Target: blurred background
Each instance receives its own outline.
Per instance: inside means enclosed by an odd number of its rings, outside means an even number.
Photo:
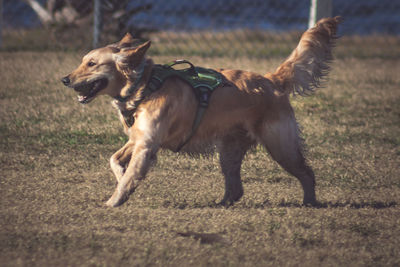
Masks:
[[[118,40],[127,32],[131,32],[136,38],[151,39],[153,43],[152,54],[159,55],[237,56],[266,57],[287,55],[296,44],[302,32],[308,28],[319,17],[340,15],[345,19],[339,33],[342,38],[341,44],[346,53],[339,48],[336,56],[341,57],[351,55],[361,57],[399,57],[399,52],[396,48],[400,42],[400,1],[386,0],[256,0],[122,0],[94,0],[90,1],[74,0],[0,0],[3,15],[0,23],[1,35],[1,50],[6,51],[35,50],[86,50]],[[361,44],[367,49],[357,49]]]

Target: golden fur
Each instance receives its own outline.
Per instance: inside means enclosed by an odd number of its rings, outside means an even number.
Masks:
[[[209,106],[197,131],[183,150],[187,152],[198,152],[215,146],[220,156],[221,169],[225,179],[225,194],[220,204],[229,205],[241,198],[243,190],[240,174],[241,163],[248,149],[257,144],[264,145],[273,158],[287,171],[299,179],[304,191],[303,204],[316,204],[314,175],[312,169],[307,165],[302,153],[302,143],[294,113],[289,101],[289,94],[293,92],[305,94],[320,86],[320,82],[329,71],[328,63],[333,59],[331,53],[335,38],[339,17],[323,19],[314,27],[304,33],[297,47],[288,58],[275,72],[264,75],[238,70],[219,70],[225,78],[224,84],[216,89],[210,99]],[[121,121],[130,140],[110,158],[110,164],[118,182],[115,192],[107,202],[108,206],[118,206],[124,203],[139,184],[145,177],[151,162],[160,148],[175,150],[191,132],[198,104],[191,88],[178,78],[168,78],[158,91],[152,94],[138,107],[133,107],[133,101],[139,97],[148,81],[153,64],[151,59],[146,58],[145,54],[150,45],[150,41],[136,47],[132,36],[127,34],[120,42],[91,51],[84,57],[81,65],[74,71],[63,79],[64,84],[79,92],[79,101],[86,104],[99,95],[104,94],[114,97],[119,96],[129,96],[128,89],[140,76],[138,66],[145,60],[144,72],[138,88],[127,102],[114,101],[120,112],[137,108],[134,114],[135,124],[129,129],[121,115]]]

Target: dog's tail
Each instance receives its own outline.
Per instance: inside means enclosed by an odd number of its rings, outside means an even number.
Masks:
[[[335,44],[337,27],[341,20],[340,16],[333,18],[325,18],[320,20],[316,25],[305,32],[302,36],[298,45],[285,62],[280,65],[274,73],[265,75],[269,78],[277,85],[278,89],[285,94],[295,93],[299,93],[300,95],[312,93],[317,88],[321,86],[321,83],[327,75],[330,69],[329,64],[332,60],[332,50]]]

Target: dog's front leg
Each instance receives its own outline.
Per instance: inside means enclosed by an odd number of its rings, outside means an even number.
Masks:
[[[111,198],[106,203],[107,206],[116,207],[123,204],[127,200],[129,196],[135,189],[139,185],[140,181],[144,179],[151,163],[152,159],[154,159],[158,149],[158,147],[153,144],[139,141],[135,143],[129,164],[125,172],[121,178]]]
[[[124,174],[126,170],[126,166],[131,158],[132,153],[134,148],[134,142],[130,140],[124,145],[124,146],[115,153],[114,153],[110,159],[110,165],[113,172],[116,178],[117,182],[119,182]]]

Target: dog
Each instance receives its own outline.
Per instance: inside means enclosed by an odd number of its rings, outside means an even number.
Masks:
[[[333,60],[332,52],[336,39],[337,26],[340,22],[340,17],[322,19],[312,28],[303,33],[298,45],[291,54],[274,72],[263,75],[241,70],[219,69],[224,81],[211,95],[208,106],[199,126],[187,144],[183,146],[183,151],[190,153],[201,153],[216,149],[218,153],[222,172],[225,179],[225,192],[220,204],[228,206],[239,200],[244,195],[240,172],[242,161],[247,151],[258,144],[264,146],[274,160],[288,172],[300,181],[304,194],[303,205],[317,205],[315,190],[315,177],[303,154],[303,143],[293,109],[289,101],[290,94],[306,95],[319,88],[327,76],[330,69],[329,63]],[[136,40],[128,33],[119,42],[93,50],[83,57],[82,63],[70,74],[62,78],[62,83],[78,92],[78,102],[87,104],[100,95],[107,95],[115,99],[114,104],[118,109],[121,122],[130,140],[110,158],[110,165],[117,181],[117,187],[106,205],[113,207],[121,206],[144,178],[159,149],[168,149],[173,151],[192,134],[192,127],[199,103],[190,85],[178,77],[171,77],[164,81],[159,90],[143,98],[143,91],[150,78],[155,63],[145,55],[151,44],[150,40],[139,45]],[[129,114],[134,121],[133,125],[129,125],[124,114]],[[138,105],[137,99],[144,100]]]

